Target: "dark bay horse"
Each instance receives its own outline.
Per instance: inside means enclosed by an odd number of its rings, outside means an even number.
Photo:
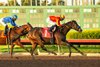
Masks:
[[[15,45],[15,44],[19,46],[29,52],[29,50],[24,47],[20,41],[20,36],[26,35],[32,28],[31,24],[28,23],[23,25],[19,27],[14,26],[16,27],[12,28],[11,28],[7,35],[7,41],[8,45],[11,45],[11,49],[10,52],[12,58],[13,49]]]
[[[54,35],[55,39],[55,43],[60,46],[61,45],[63,45],[68,46],[69,52],[69,58],[71,55],[72,50],[71,52],[71,46],[73,48],[83,55],[85,55],[83,53],[71,44],[66,40],[66,34],[72,29],[73,29],[79,32],[82,32],[82,30],[80,26],[79,26],[75,20],[71,20],[73,21],[70,21],[66,23],[62,24],[62,26],[61,26],[55,31]],[[42,37],[42,32],[41,32],[43,28],[41,27],[35,27],[34,29],[30,31],[27,35],[28,38],[32,44],[32,50],[31,54],[32,56],[35,49],[36,49],[37,45],[40,45],[42,49],[50,53],[52,53],[56,55],[57,54],[53,52],[46,49],[44,45],[46,43],[50,43],[50,38],[48,38]]]

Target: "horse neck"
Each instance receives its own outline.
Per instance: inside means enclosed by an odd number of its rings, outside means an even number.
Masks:
[[[19,34],[25,29],[23,28],[18,28],[17,30],[13,30],[18,34]]]
[[[65,27],[62,31],[65,36],[71,29],[70,27]]]
[[[29,23],[30,30],[34,29],[33,28]]]

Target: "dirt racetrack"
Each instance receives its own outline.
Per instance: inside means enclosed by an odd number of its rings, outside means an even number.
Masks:
[[[0,57],[0,67],[100,67],[100,57],[90,57],[76,56],[70,58],[65,56],[36,56],[33,58],[30,56],[19,56],[11,58],[9,57]]]

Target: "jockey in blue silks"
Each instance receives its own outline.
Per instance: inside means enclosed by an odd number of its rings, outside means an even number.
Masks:
[[[4,34],[6,35],[7,34],[7,30],[8,26],[7,23],[9,23],[13,26],[17,26],[15,22],[18,18],[18,16],[16,15],[11,16],[13,17],[5,17],[0,19],[0,22],[5,28]]]

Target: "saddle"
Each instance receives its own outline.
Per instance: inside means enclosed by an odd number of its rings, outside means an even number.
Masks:
[[[42,28],[41,33],[42,31],[42,37],[49,38],[51,38],[51,34],[48,27],[44,27],[46,28]]]

